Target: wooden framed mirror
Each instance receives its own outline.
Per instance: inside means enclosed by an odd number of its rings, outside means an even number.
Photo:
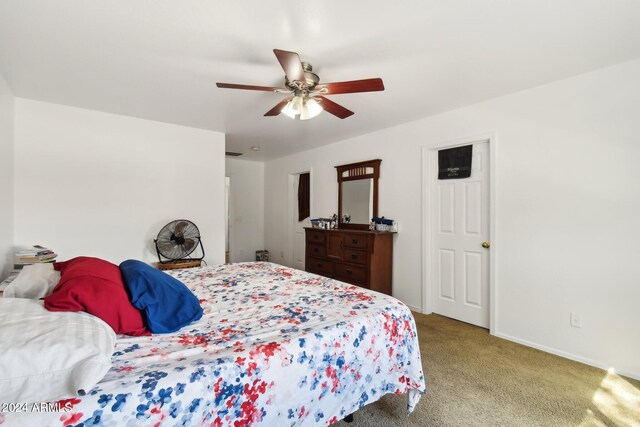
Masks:
[[[338,216],[340,228],[368,229],[371,218],[378,216],[378,180],[380,173],[380,167],[381,159],[375,159],[366,161],[336,166],[337,171],[338,191]],[[345,216],[350,216],[350,221],[345,221]]]

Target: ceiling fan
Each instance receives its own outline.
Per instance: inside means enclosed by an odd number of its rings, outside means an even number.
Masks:
[[[294,119],[307,120],[316,116],[324,110],[343,120],[355,113],[323,96],[325,95],[378,91],[384,91],[383,80],[379,78],[320,84],[319,76],[312,72],[312,65],[301,61],[297,53],[276,49],[273,50],[285,73],[285,79],[284,88],[224,83],[216,83],[217,87],[222,88],[267,91],[291,95],[281,101],[263,116],[276,116],[282,113]]]

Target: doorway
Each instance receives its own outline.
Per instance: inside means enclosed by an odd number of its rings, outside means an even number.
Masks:
[[[492,138],[476,139],[454,144],[447,144],[425,150],[423,158],[424,182],[426,189],[424,200],[425,234],[423,241],[426,256],[423,263],[425,302],[426,310],[485,328],[493,329],[492,314],[495,308],[492,304],[492,269],[491,238],[492,234],[491,195]],[[472,145],[471,175],[467,178],[453,179],[438,179],[438,151],[465,145]]]
[[[292,267],[301,270],[305,271],[305,227],[310,227],[311,211],[312,179],[311,170],[293,173],[289,175],[290,187],[289,193],[290,219],[291,229]],[[309,214],[300,219],[299,200],[301,191],[306,193]],[[301,179],[302,177],[303,189],[300,188]]]
[[[225,264],[230,262],[230,207],[230,177],[225,177],[225,199],[224,203],[225,215]]]

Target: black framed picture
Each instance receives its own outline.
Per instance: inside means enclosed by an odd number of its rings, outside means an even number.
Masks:
[[[473,145],[467,145],[469,146],[456,147],[448,149],[438,150],[438,179],[458,179],[467,178],[471,176],[472,154]]]

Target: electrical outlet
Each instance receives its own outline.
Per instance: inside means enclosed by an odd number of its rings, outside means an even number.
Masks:
[[[284,257],[284,251],[281,251],[280,254],[280,258],[283,259]]]
[[[579,314],[575,313],[571,312],[573,313],[570,313],[570,325],[571,327],[580,328],[581,326],[581,319]]]

